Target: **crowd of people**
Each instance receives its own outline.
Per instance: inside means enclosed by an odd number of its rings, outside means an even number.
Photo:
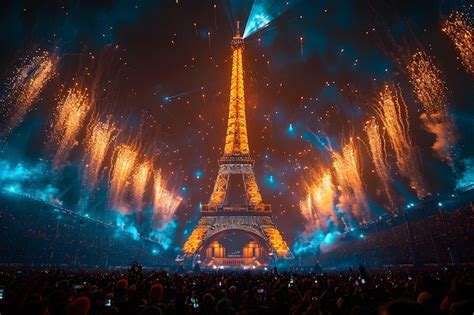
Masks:
[[[379,221],[369,227],[351,232],[333,244],[322,248],[317,258],[325,269],[304,267],[302,261],[293,261],[293,269],[279,272],[275,269],[246,271],[214,270],[202,271],[197,266],[193,271],[177,267],[172,255],[161,252],[163,248],[151,240],[139,239],[113,225],[109,225],[59,210],[45,204],[38,208],[38,201],[21,199],[4,202],[0,207],[0,238],[6,241],[0,243],[0,314],[69,314],[73,315],[98,314],[339,314],[378,314],[382,315],[403,314],[474,314],[474,205],[470,204],[450,209],[438,209],[425,213],[420,210]],[[130,268],[120,268],[134,260],[140,261],[145,267],[135,264]],[[370,271],[348,268],[360,264],[368,266]],[[314,266],[315,257],[312,253],[308,258]],[[345,272],[337,272],[332,267],[337,267]]]
[[[0,314],[68,314],[72,315],[101,314],[270,314],[352,314],[379,314],[384,315],[407,314],[472,314],[474,310],[474,269],[470,267],[454,269],[442,268],[419,270],[401,269],[366,271],[363,267],[336,273],[306,273],[280,272],[276,270],[247,272],[227,271],[201,272],[197,270],[180,273],[169,273],[165,271],[146,271],[135,263],[128,271],[89,271],[31,270],[3,269],[0,274],[1,288]]]

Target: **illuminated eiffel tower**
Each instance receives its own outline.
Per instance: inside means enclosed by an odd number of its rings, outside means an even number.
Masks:
[[[184,255],[189,257],[204,253],[210,244],[218,238],[235,231],[244,233],[257,241],[268,255],[274,259],[290,259],[294,257],[272,220],[272,213],[270,204],[264,204],[256,180],[253,169],[254,161],[250,158],[245,113],[244,79],[242,58],[244,47],[244,41],[240,34],[238,21],[237,24],[237,32],[231,41],[232,59],[232,70],[230,92],[228,124],[223,155],[218,161],[219,169],[215,185],[208,204],[202,205],[201,217],[197,225],[183,246]],[[235,202],[236,197],[242,202]],[[240,187],[240,193],[235,193]]]

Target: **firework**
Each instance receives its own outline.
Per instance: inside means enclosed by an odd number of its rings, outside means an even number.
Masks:
[[[173,217],[178,207],[182,200],[183,199],[179,196],[174,195],[174,194],[167,190],[165,190],[163,195],[162,198],[160,206],[161,208],[161,219],[163,223],[169,222]]]
[[[52,128],[53,132],[52,137],[57,146],[56,152],[53,159],[53,164],[55,168],[59,168],[64,165],[69,153],[73,147],[77,145],[77,136],[83,125],[86,117],[92,106],[91,101],[87,92],[76,88],[71,88],[66,94],[60,102],[57,108]]]
[[[154,213],[155,215],[159,213],[159,211],[160,201],[163,195],[164,189],[163,181],[161,173],[161,169],[154,171],[153,177],[154,175],[153,197]]]
[[[109,121],[110,119],[104,122],[94,119],[88,128],[85,144],[85,164],[86,166],[84,176],[84,181],[87,186],[94,187],[99,179],[99,173],[106,155],[117,134],[117,129],[114,123]]]
[[[133,145],[126,144],[118,146],[114,153],[114,163],[111,171],[109,184],[110,204],[114,209],[124,214],[129,214],[129,208],[124,206],[123,203],[124,197],[127,191],[129,177],[132,173],[138,156],[138,149]]]
[[[140,164],[136,167],[132,177],[132,194],[135,206],[138,211],[142,211],[143,199],[143,195],[145,194],[146,186],[152,170],[152,163],[147,160]]]
[[[38,98],[40,94],[48,82],[55,74],[59,59],[56,54],[51,54],[45,51],[40,51],[38,55],[26,60],[15,72],[12,78],[9,79],[7,90],[7,96],[3,101],[4,110],[8,116],[7,132],[21,123],[33,104]]]
[[[445,23],[445,25],[442,30],[443,32],[447,34],[453,43],[458,53],[462,63],[466,69],[470,74],[474,74],[474,30],[471,19],[467,15],[457,12],[453,12],[449,17]]]
[[[412,56],[411,60],[407,66],[410,81],[414,88],[414,92],[424,108],[425,113],[430,115],[436,113],[447,113],[447,103],[445,94],[446,88],[440,72],[429,57],[423,51],[418,51]]]
[[[380,128],[374,116],[365,124],[364,130],[367,134],[370,152],[375,167],[375,171],[380,180],[382,184],[383,189],[390,205],[392,210],[394,205],[392,194],[392,190],[390,184],[391,182],[389,165],[386,159],[386,155],[385,144],[383,136],[380,131]]]
[[[380,93],[374,109],[382,122],[396,156],[396,164],[402,176],[408,178],[410,186],[416,193],[419,198],[426,197],[428,193],[425,188],[423,180],[419,170],[419,158],[415,147],[412,143],[410,138],[407,107],[398,88],[392,84],[386,84],[384,88]]]
[[[306,223],[305,222],[306,233],[311,234],[318,230],[327,231],[329,223],[338,223],[339,219],[334,208],[334,202],[336,194],[336,190],[332,178],[331,174],[327,169],[319,174],[312,173],[312,182],[306,185],[306,190],[307,192],[306,199],[300,202],[300,210]]]
[[[347,215],[352,218],[354,218],[361,223],[366,222],[369,217],[368,206],[366,199],[362,180],[360,174],[361,174],[361,170],[358,159],[356,148],[351,138],[351,140],[343,147],[342,152],[331,152],[333,160],[333,168],[334,170],[339,192],[339,202],[337,207]]]
[[[154,171],[154,187],[153,206],[154,208],[153,213],[155,219],[160,219],[162,224],[168,222],[172,219],[177,208],[181,202],[182,198],[173,194],[166,189],[164,179],[163,181],[161,170]]]
[[[303,57],[304,51],[303,37],[301,35],[300,40],[300,53],[301,57]]]
[[[447,102],[445,94],[445,84],[441,77],[441,73],[425,53],[419,51],[413,55],[410,63],[407,67],[411,82],[414,88],[415,94],[423,106],[424,112],[420,117],[426,130],[432,133],[436,136],[436,140],[432,147],[436,156],[442,160],[447,161],[450,166],[452,166],[453,154],[452,155],[453,148],[456,142],[456,135],[454,122],[450,116],[447,109]]]

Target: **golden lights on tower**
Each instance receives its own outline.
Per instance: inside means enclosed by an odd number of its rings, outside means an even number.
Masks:
[[[208,228],[204,226],[197,226],[193,231],[185,243],[183,247],[183,249],[184,253],[190,255],[190,254],[194,254],[201,244],[204,237],[208,230]]]
[[[288,254],[289,250],[288,251],[288,246],[284,240],[283,239],[278,229],[277,229],[273,227],[269,226],[267,227],[263,227],[263,230],[265,234],[268,238],[270,244],[275,251],[276,253],[279,257],[283,257]]]
[[[250,205],[256,206],[262,204],[263,202],[255,177],[253,174],[246,174],[244,179],[246,187],[248,201]]]
[[[230,93],[228,125],[227,130],[225,143],[224,154],[228,156],[233,154],[244,155],[249,154],[249,147],[247,133],[245,111],[245,97],[244,90],[243,67],[242,59],[243,51],[243,38],[242,40],[239,35],[234,37],[232,44],[232,67]]]

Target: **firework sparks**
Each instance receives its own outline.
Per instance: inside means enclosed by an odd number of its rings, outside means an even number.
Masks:
[[[319,175],[313,173],[312,177],[313,179],[311,183],[307,184],[306,190],[307,192],[306,199],[300,202],[300,210],[306,222],[305,225],[306,234],[311,234],[318,230],[328,231],[329,225],[331,222],[337,224],[339,220],[334,208],[334,202],[336,194],[336,190],[332,178],[331,174],[327,169]]]
[[[407,66],[410,81],[414,88],[414,92],[421,103],[426,113],[430,115],[436,113],[447,113],[447,102],[445,94],[446,88],[440,72],[429,57],[423,51],[418,51],[412,56],[411,60]]]
[[[419,161],[417,152],[410,139],[408,117],[407,108],[405,103],[398,88],[392,84],[386,84],[384,88],[380,93],[374,109],[381,120],[388,136],[395,153],[397,166],[402,176],[408,178],[410,186],[416,193],[419,198],[426,197],[428,193],[425,188],[423,180],[419,170]]]
[[[339,199],[338,208],[351,217],[354,218],[360,222],[366,222],[369,217],[368,206],[361,176],[360,177],[361,171],[358,159],[356,148],[352,140],[343,147],[342,152],[332,152],[333,166],[336,177],[339,192]]]
[[[116,136],[117,132],[117,129],[114,123],[110,122],[110,119],[104,122],[94,119],[89,126],[85,144],[85,163],[86,167],[84,175],[84,182],[90,187],[94,187],[97,183],[99,179],[99,173],[108,150]]]
[[[163,180],[162,177],[161,173],[161,169],[154,171],[153,177],[154,176],[153,196],[154,214],[158,214],[159,211],[160,201],[162,197],[164,190]]]
[[[2,101],[4,110],[8,117],[7,131],[11,130],[21,123],[48,82],[55,74],[59,59],[57,55],[49,53],[41,50],[40,54],[29,59],[15,71],[13,77],[9,79],[7,97]]]
[[[152,163],[147,160],[140,164],[136,167],[132,177],[132,195],[134,200],[134,204],[137,210],[140,211],[142,210],[143,202],[143,197],[145,193],[147,183],[152,171]]]
[[[420,117],[426,130],[432,133],[436,136],[436,140],[432,147],[436,156],[442,160],[447,161],[453,168],[453,148],[456,142],[456,135],[454,122],[450,116],[447,109],[447,102],[445,94],[446,87],[444,82],[441,77],[441,73],[436,67],[429,57],[425,53],[418,51],[413,56],[407,67],[410,79],[417,97],[423,106],[424,112]]]
[[[370,152],[375,167],[375,171],[381,182],[386,196],[390,206],[392,210],[394,205],[391,186],[390,169],[388,163],[386,159],[386,155],[385,144],[383,136],[380,131],[380,128],[374,116],[365,124],[364,130],[367,134]]]
[[[173,217],[178,207],[182,200],[182,198],[178,196],[174,195],[174,194],[167,190],[165,190],[161,201],[161,218],[163,223],[169,222]]]
[[[52,138],[57,145],[56,153],[53,159],[53,164],[55,168],[59,168],[65,164],[69,153],[73,147],[77,145],[77,136],[83,125],[86,117],[92,106],[91,101],[87,92],[74,88],[69,90],[64,98],[60,101],[56,111],[55,118],[52,128],[53,132]]]
[[[164,224],[172,219],[176,210],[181,202],[182,198],[173,194],[166,189],[164,179],[163,181],[161,170],[154,171],[154,190],[153,203],[154,209],[153,213],[155,219],[160,219],[162,224]]]
[[[301,36],[300,39],[300,54],[302,58],[304,54],[304,49],[303,36]]]
[[[123,205],[123,200],[129,183],[128,180],[135,166],[138,155],[138,151],[136,147],[132,145],[121,145],[114,151],[114,164],[110,176],[110,188],[109,192],[110,196],[110,204],[112,208],[124,214],[129,214],[130,210],[129,208]]]
[[[445,25],[442,30],[443,32],[447,34],[453,43],[458,53],[462,63],[466,69],[470,74],[474,74],[474,29],[471,21],[467,15],[457,12],[453,12],[449,17],[445,23]]]

